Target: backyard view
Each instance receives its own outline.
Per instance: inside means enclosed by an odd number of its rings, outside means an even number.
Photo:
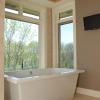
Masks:
[[[39,66],[39,33],[39,25],[25,22],[15,20],[11,19],[5,18],[5,26],[4,43],[4,50],[5,48],[4,57],[4,61],[5,71],[9,71],[18,70],[27,69],[38,68]],[[68,24],[64,24],[60,25],[60,47],[59,54],[60,52],[59,59],[60,61],[59,66],[62,67],[73,68],[73,57],[74,53],[73,48],[73,23],[66,23]]]
[[[4,57],[4,61],[5,71],[19,70],[23,69],[27,69],[38,68],[39,66],[39,41],[38,37],[39,33],[38,31],[39,29],[39,25],[25,22],[9,19],[5,18],[5,25],[4,42],[4,50],[5,48]]]
[[[73,41],[73,23],[64,23],[66,24],[61,24],[60,27],[60,47],[59,54],[59,58],[60,62],[59,60],[59,66],[62,67],[73,68],[73,64],[74,66],[73,61],[74,57],[73,59],[74,54]]]

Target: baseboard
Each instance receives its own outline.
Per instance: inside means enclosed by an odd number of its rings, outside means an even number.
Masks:
[[[78,87],[76,91],[76,93],[86,95],[98,98],[100,98],[100,91],[97,91],[89,89],[82,88]]]

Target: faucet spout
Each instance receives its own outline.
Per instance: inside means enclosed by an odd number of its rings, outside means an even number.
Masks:
[[[31,76],[33,73],[32,71],[29,72]]]

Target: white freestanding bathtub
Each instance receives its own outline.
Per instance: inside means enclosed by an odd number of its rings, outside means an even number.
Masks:
[[[80,70],[69,69],[59,68],[56,68],[52,69],[47,69],[29,70],[13,72],[6,72],[5,75],[5,100],[68,100],[73,97],[75,92],[78,76],[78,74],[84,72]]]

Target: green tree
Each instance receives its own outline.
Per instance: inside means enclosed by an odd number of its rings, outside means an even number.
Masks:
[[[5,27],[4,42],[4,46],[5,50],[4,55],[4,60],[5,70],[9,71],[14,70],[26,69],[31,68],[35,68],[39,67],[39,62],[38,41],[37,42],[33,40],[34,36],[34,33],[32,29],[32,25],[31,23],[21,22],[23,21],[18,21],[10,19],[7,19],[6,17],[5,22]]]
[[[61,44],[60,58],[60,67],[62,67],[73,68],[73,56],[74,54],[73,45],[74,44],[70,43],[68,44],[64,45],[66,44]]]

